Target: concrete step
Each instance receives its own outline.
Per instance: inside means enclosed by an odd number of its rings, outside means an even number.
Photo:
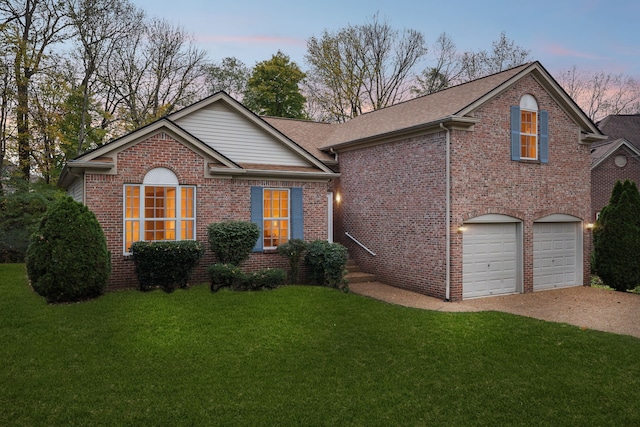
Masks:
[[[349,272],[345,277],[348,281],[350,283],[360,283],[375,282],[377,277],[373,274],[361,272]]]

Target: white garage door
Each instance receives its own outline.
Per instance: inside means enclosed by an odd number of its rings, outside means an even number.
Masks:
[[[463,298],[469,298],[513,293],[517,292],[517,258],[516,223],[498,223],[496,224],[469,224],[465,226],[463,237]]]
[[[580,285],[578,278],[579,263],[577,232],[579,223],[566,222],[564,223],[535,223],[533,240],[534,246],[533,250],[534,262],[533,268],[534,280],[533,289],[540,290]]]

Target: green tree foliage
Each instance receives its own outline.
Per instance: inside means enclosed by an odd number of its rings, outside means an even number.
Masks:
[[[4,196],[0,196],[0,262],[23,262],[31,235],[37,228],[38,224],[50,205],[56,200],[63,196],[59,190],[48,185],[34,184],[29,185],[20,179],[13,179],[7,184],[11,191],[6,191]]]
[[[220,91],[224,91],[239,101],[241,101],[247,87],[247,82],[251,74],[249,68],[241,61],[234,57],[226,57],[219,63],[215,62],[209,65],[205,66],[205,78],[209,93],[213,94]]]
[[[247,88],[244,95],[244,105],[257,114],[270,116],[302,119],[306,117],[304,108],[306,99],[301,93],[299,84],[304,80],[305,76],[296,63],[291,61],[288,56],[280,51],[270,59],[256,64],[247,83]]]
[[[75,201],[69,197],[64,197],[51,205],[43,217],[36,231],[31,238],[27,253],[27,271],[34,290],[50,302],[68,302],[97,297],[102,294],[110,275],[111,262],[104,234],[94,214],[84,205]]]
[[[619,291],[626,291],[640,285],[640,236],[640,194],[634,182],[627,180],[623,183],[619,181],[615,184],[609,204],[602,210],[593,230],[594,252],[594,270],[600,277],[605,285],[609,286]]]
[[[249,258],[251,251],[255,245],[260,233],[258,226],[252,222],[242,221],[226,221],[224,222],[210,224],[207,229],[208,233],[208,240],[212,251],[216,257],[219,263],[238,266],[244,261]]]

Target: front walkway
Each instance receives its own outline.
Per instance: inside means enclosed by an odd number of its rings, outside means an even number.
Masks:
[[[453,312],[501,311],[548,321],[572,324],[584,328],[640,337],[640,295],[605,290],[587,287],[575,287],[521,294],[473,299],[459,302],[445,302],[441,300],[376,282],[350,284],[351,292],[395,304],[422,309]]]

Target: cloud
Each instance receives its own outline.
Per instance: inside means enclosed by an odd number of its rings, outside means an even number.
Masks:
[[[585,59],[592,60],[606,60],[610,58],[597,55],[590,53],[581,52],[572,50],[558,44],[548,44],[544,49],[550,53],[554,55],[561,56],[567,56]]]

